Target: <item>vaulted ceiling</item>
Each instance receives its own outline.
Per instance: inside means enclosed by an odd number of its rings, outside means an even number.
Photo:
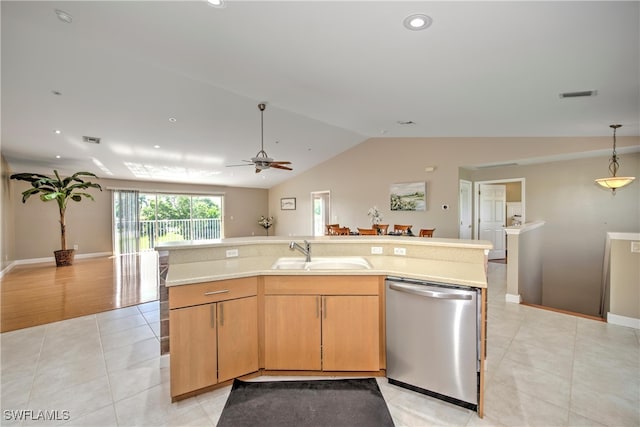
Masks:
[[[1,150],[14,172],[91,171],[102,177],[269,188],[372,137],[420,137],[601,136],[610,134],[609,123],[623,123],[618,135],[640,135],[640,3],[635,1],[473,2],[381,1],[227,1],[224,8],[212,7],[203,1],[2,1],[2,131]],[[272,169],[256,174],[253,167],[225,167],[254,157],[260,148],[260,102],[268,103],[264,116],[264,150],[275,159],[292,161],[293,172]],[[417,12],[432,17],[432,26],[419,32],[406,29],[402,20]],[[560,98],[560,93],[596,90],[592,97]],[[83,136],[102,138],[99,144],[83,142]],[[66,12],[72,22],[60,20],[55,10]]]

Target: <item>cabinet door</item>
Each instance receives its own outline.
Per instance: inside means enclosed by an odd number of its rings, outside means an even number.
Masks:
[[[380,334],[379,327],[379,305],[378,296],[323,296],[323,312],[322,335],[323,356],[322,369],[329,371],[376,371],[380,369],[379,345]]]
[[[320,296],[312,295],[266,295],[265,300],[265,368],[276,370],[321,370],[321,355],[320,351],[321,339]]]
[[[258,321],[257,296],[221,302],[217,304],[218,369],[218,382],[221,382],[259,370],[258,369]]]
[[[170,310],[170,361],[171,383],[171,395],[175,396],[217,383],[217,369],[216,322],[216,304],[207,304],[199,306]]]

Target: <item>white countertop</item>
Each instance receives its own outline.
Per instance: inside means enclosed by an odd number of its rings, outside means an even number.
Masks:
[[[259,257],[237,258],[223,260],[205,261],[172,265],[169,269],[166,286],[173,286],[261,275],[378,275],[393,276],[475,287],[487,287],[486,273],[483,267],[476,264],[384,256],[364,257],[372,264],[372,269],[362,270],[279,270],[271,268],[276,259],[272,257]]]
[[[386,255],[357,254],[370,262],[372,269],[352,270],[300,270],[272,269],[272,265],[282,254],[269,253],[268,248],[273,246],[265,246],[265,253],[253,253],[249,256],[230,257],[221,259],[196,259],[192,262],[169,263],[169,268],[165,286],[173,286],[262,275],[377,275],[403,277],[413,279],[483,288],[487,288],[486,260],[471,262],[462,262],[456,259],[440,259],[436,256],[422,257],[420,250],[430,246],[436,254],[447,250],[480,252],[485,255],[492,245],[487,241],[387,236],[328,236],[326,237],[307,238],[313,245],[322,244],[334,244],[336,251],[347,249],[350,244],[385,245],[387,251]],[[155,249],[159,250],[176,251],[218,248],[240,248],[241,253],[250,252],[242,248],[248,245],[275,245],[286,248],[291,240],[299,241],[305,238],[292,238],[279,236],[270,237],[238,238],[199,242],[176,242],[164,244]],[[388,249],[400,245],[407,248],[409,254],[412,250],[417,256],[394,256]]]
[[[159,250],[173,250],[235,246],[262,244],[281,244],[286,245],[292,241],[298,242],[306,240],[314,244],[360,244],[364,242],[374,244],[386,244],[393,243],[426,246],[434,246],[492,250],[492,242],[481,240],[455,239],[447,238],[424,238],[413,236],[396,236],[392,235],[366,236],[353,235],[351,236],[256,236],[230,238],[210,240],[189,240],[159,243],[154,249]]]

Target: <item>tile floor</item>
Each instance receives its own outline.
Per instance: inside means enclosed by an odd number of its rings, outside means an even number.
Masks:
[[[488,350],[485,407],[485,417],[481,419],[473,412],[387,384],[385,378],[378,381],[397,426],[640,426],[640,331],[632,329],[504,302],[506,265],[490,263],[489,278]],[[227,387],[173,404],[169,397],[169,356],[159,356],[159,323],[157,302],[1,334],[1,425],[150,426],[188,425],[195,426],[215,426],[231,387]],[[59,421],[28,420],[20,422],[13,419],[17,413],[12,411],[27,409],[34,418],[40,415],[39,411],[53,411]]]

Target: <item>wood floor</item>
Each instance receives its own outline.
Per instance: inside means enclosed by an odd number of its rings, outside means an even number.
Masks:
[[[85,259],[76,259],[73,266],[56,268],[54,263],[22,265],[15,267],[0,280],[1,299],[0,332],[5,332],[138,304],[158,300],[158,268],[156,252],[151,251],[132,255]]]

